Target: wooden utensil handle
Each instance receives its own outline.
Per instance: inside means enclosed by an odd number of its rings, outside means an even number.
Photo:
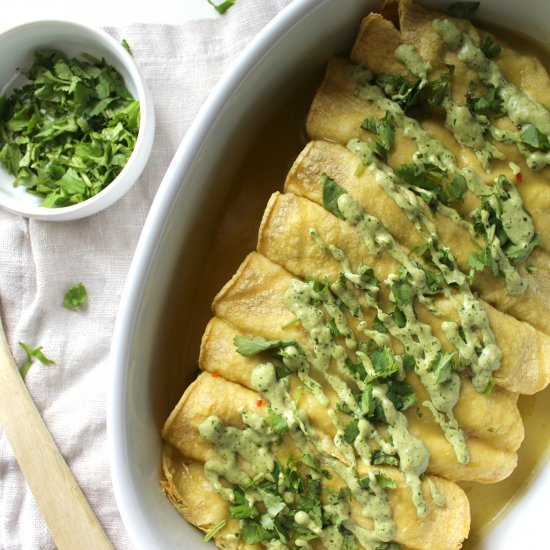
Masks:
[[[0,425],[5,433],[24,476],[34,496],[55,543],[60,550],[94,550],[113,549],[85,497],[68,467],[42,419],[14,362],[0,320]]]

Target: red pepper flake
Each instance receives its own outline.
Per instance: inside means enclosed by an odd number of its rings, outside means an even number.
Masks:
[[[214,371],[215,372],[211,372],[211,377],[215,378],[219,378],[220,376],[220,374],[218,372]]]
[[[256,403],[258,407],[261,407],[263,405],[263,401],[262,399],[258,399]]]
[[[519,172],[515,175],[515,179],[516,183],[522,183],[523,179],[523,176],[521,172]]]

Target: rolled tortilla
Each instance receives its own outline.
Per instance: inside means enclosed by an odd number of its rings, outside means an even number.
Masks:
[[[289,192],[284,194],[276,193],[271,197],[263,217],[258,240],[258,251],[299,277],[309,275],[321,280],[325,277],[332,281],[338,279],[342,268],[330,253],[323,252],[310,235],[309,231],[312,227],[325,242],[343,250],[354,267],[363,262],[372,268],[378,280],[385,281],[390,274],[399,271],[398,263],[387,253],[376,257],[371,254],[359,235],[350,225],[334,216],[317,203]],[[488,304],[484,303],[497,343],[503,352],[500,369],[494,373],[499,386],[511,392],[532,394],[545,388],[550,380],[550,337],[536,330],[531,326],[499,311]],[[434,301],[434,305],[439,311],[441,316],[437,317],[417,302],[415,308],[419,319],[431,326],[434,334],[442,343],[445,350],[455,349],[447,340],[441,326],[444,321],[457,321],[456,311],[448,300],[442,297]],[[389,304],[383,285],[381,291],[383,305]],[[318,180],[310,183],[320,187]]]
[[[500,391],[490,398],[471,389],[468,394],[470,400],[469,407],[464,407],[464,422],[471,422],[464,429],[484,435],[492,434],[495,427],[486,423],[495,407],[499,408],[496,416],[502,417],[510,428],[501,438],[483,439],[471,436],[467,442],[472,459],[468,465],[462,465],[448,458],[455,454],[429,411],[420,409],[421,418],[415,408],[406,412],[410,430],[427,444],[430,451],[430,470],[450,479],[491,482],[503,479],[511,473],[517,462],[516,450],[523,438],[521,419],[514,400]],[[257,253],[251,253],[243,263],[233,278],[227,283],[214,300],[214,310],[217,315],[247,335],[259,335],[272,340],[294,340],[305,349],[310,349],[309,338],[299,326],[284,328],[294,317],[284,304],[284,293],[293,278],[286,270]],[[321,406],[307,414],[313,421],[321,421],[330,440],[336,432],[326,417],[326,409]],[[325,384],[325,393],[334,403],[338,400]],[[471,385],[467,379],[463,379],[464,386]],[[411,380],[416,380],[416,374],[410,373]],[[338,371],[332,370],[333,374],[342,376]]]
[[[408,79],[413,79],[406,67],[394,55],[395,49],[402,43],[414,45],[420,55],[432,66],[428,75],[430,79],[437,79],[441,73],[446,71],[445,64],[454,66],[451,91],[457,104],[464,104],[469,82],[478,80],[476,73],[457,57],[455,52],[449,50],[432,27],[432,21],[446,16],[419,6],[408,0],[393,2],[398,6],[399,30],[380,14],[371,13],[362,22],[351,56],[352,61],[368,67],[375,73],[397,74]],[[430,118],[422,121],[425,128],[455,153],[460,167],[469,167],[475,170],[489,183],[499,174],[510,174],[509,161],[513,162],[521,168],[522,180],[517,187],[527,209],[533,217],[537,230],[541,236],[540,248],[550,251],[550,196],[547,192],[550,176],[550,168],[535,173],[528,168],[523,157],[513,144],[496,143],[488,132],[485,138],[505,154],[506,160],[493,159],[491,173],[485,173],[473,151],[466,147],[461,147],[445,126],[442,115],[439,119]],[[542,64],[535,56],[515,50],[489,33],[478,29],[467,20],[450,18],[460,29],[471,36],[475,44],[479,44],[488,35],[500,45],[501,51],[494,60],[507,80],[525,92],[530,97],[544,104],[550,104],[550,77]],[[458,203],[454,208],[467,215],[479,202],[472,193],[467,192],[462,203]],[[497,128],[515,130],[506,116],[492,121]],[[398,164],[399,156],[390,158],[390,163]]]
[[[186,391],[178,405],[167,421],[163,430],[163,437],[171,445],[163,450],[163,465],[166,478],[162,488],[177,505],[178,511],[190,522],[205,530],[227,516],[227,505],[213,490],[205,480],[202,465],[208,457],[219,458],[212,445],[202,439],[198,432],[198,424],[214,413],[227,424],[237,427],[243,426],[238,413],[239,406],[252,408],[261,414],[267,414],[267,406],[257,408],[258,394],[221,378],[215,378],[206,373],[201,375]],[[428,509],[427,516],[419,521],[410,493],[399,471],[394,468],[382,467],[381,471],[396,481],[398,488],[388,491],[388,498],[392,507],[396,530],[395,541],[408,548],[421,550],[439,550],[459,548],[469,529],[469,504],[466,496],[460,487],[445,479],[432,477],[431,480],[445,499],[446,503],[442,508],[433,503],[428,480],[423,481],[423,490]],[[230,519],[228,524],[215,538],[217,545],[223,548],[256,548],[227,538],[234,526]],[[301,450],[295,448],[288,434],[281,446],[273,451],[285,462],[290,454],[301,457]],[[352,505],[351,511],[354,521],[360,526],[371,528],[370,520],[362,515],[360,507]],[[330,489],[336,489],[343,483],[334,474]],[[195,438],[201,439],[205,444],[200,452]],[[359,473],[364,475],[367,470],[359,468]]]
[[[326,173],[358,201],[366,212],[380,219],[384,225],[401,245],[408,249],[423,244],[423,240],[413,224],[385,191],[377,185],[371,173],[367,170],[360,176],[355,175],[358,162],[358,158],[341,145],[324,141],[313,141],[306,146],[295,162],[288,175],[285,185],[285,191],[305,197],[322,205],[322,189],[319,179],[320,174]],[[535,249],[529,258],[529,263],[538,267],[536,272],[529,276],[529,286],[521,296],[513,296],[508,293],[503,279],[494,277],[486,270],[475,275],[472,286],[483,298],[497,309],[531,325],[546,334],[550,334],[550,263],[546,258],[546,251]],[[468,255],[477,250],[466,231],[445,217],[438,216],[433,220],[436,225],[442,241],[448,245],[462,271],[468,272]]]
[[[501,449],[516,450],[523,439],[523,426],[516,407],[517,395],[497,390],[490,396],[481,397],[468,382],[462,384],[461,398],[454,410],[459,423],[471,437],[488,441],[494,448]],[[254,336],[240,331],[236,327],[217,317],[213,317],[206,328],[201,345],[200,366],[202,370],[212,373],[216,373],[233,382],[252,389],[251,376],[252,370],[258,363],[271,360],[270,354],[265,353],[258,356],[246,357],[236,352],[234,341],[235,336]],[[335,432],[334,426],[326,415],[325,408],[307,391],[301,393],[301,383],[295,375],[289,375],[291,395],[300,395],[300,405],[306,409],[313,425],[332,439]],[[427,397],[416,376],[409,376],[407,382],[412,385],[417,393],[418,408],[412,409],[408,415],[409,424],[431,424],[431,413],[421,404]],[[316,381],[322,384],[333,409],[338,399],[336,395],[321,379],[316,377]]]

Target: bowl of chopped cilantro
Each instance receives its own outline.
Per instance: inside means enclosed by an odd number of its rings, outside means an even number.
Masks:
[[[38,21],[16,27],[0,35],[0,168],[0,207],[30,218],[60,221],[82,218],[99,212],[123,196],[137,180],[147,162],[153,142],[155,121],[152,99],[127,47],[103,31],[67,21]]]

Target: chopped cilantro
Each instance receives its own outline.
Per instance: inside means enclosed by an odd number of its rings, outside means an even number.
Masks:
[[[33,359],[37,359],[41,363],[45,365],[52,365],[56,363],[52,360],[47,358],[42,351],[42,346],[33,349],[29,346],[23,342],[19,341],[19,345],[25,352],[26,356],[26,360],[24,366],[20,370],[21,377],[24,379],[33,363]]]
[[[368,418],[372,417],[375,411],[375,401],[373,395],[373,389],[374,389],[372,384],[368,384],[365,390],[361,395],[360,406],[362,415]]]
[[[446,188],[449,200],[449,202],[453,203],[462,200],[464,194],[467,190],[467,184],[466,179],[462,174],[457,174],[453,179],[448,182]]]
[[[252,544],[257,544],[271,539],[275,537],[275,533],[271,533],[267,530],[259,523],[255,521],[248,519],[243,519],[242,530],[243,536],[247,543]]]
[[[389,331],[388,330],[384,323],[380,320],[378,316],[374,318],[372,325],[372,329],[378,332],[382,333],[386,333]]]
[[[258,490],[266,508],[267,512],[271,517],[275,517],[285,508],[286,504],[278,494],[269,490],[259,487]]]
[[[87,292],[85,286],[81,283],[69,286],[64,295],[63,302],[63,306],[68,309],[75,311],[87,303]]]
[[[392,312],[390,314],[391,317],[395,323],[399,328],[403,328],[406,326],[407,320],[405,315],[403,311],[397,308]]]
[[[375,550],[401,550],[401,548],[399,544],[395,543],[380,543],[382,544],[378,544],[375,548]]]
[[[468,263],[471,268],[475,271],[481,271],[487,266],[496,277],[499,273],[499,268],[497,263],[487,248],[484,248],[476,252],[471,253],[468,257]]]
[[[387,159],[387,154],[392,148],[394,144],[395,132],[395,127],[390,114],[388,111],[382,119],[378,119],[372,116],[364,120],[361,125],[361,128],[379,137],[373,143],[369,145],[375,156],[376,156],[385,162]]]
[[[345,535],[343,539],[343,547],[342,545],[343,550],[359,550],[359,547],[356,540],[354,535],[350,534],[349,535]]]
[[[370,355],[371,362],[376,372],[377,377],[384,378],[391,376],[398,371],[398,365],[394,356],[391,350],[387,345],[376,349]]]
[[[350,422],[344,427],[343,434],[344,439],[347,443],[352,444],[355,440],[359,434],[358,422],[359,421],[355,419]]]
[[[346,191],[331,178],[325,174],[321,174],[320,178],[322,186],[322,195],[323,207],[341,219],[345,218],[338,207],[338,199],[341,195],[346,194]]]
[[[210,541],[215,535],[225,527],[227,523],[227,519],[222,519],[222,520],[212,526],[206,533],[203,540],[206,542]]]
[[[394,169],[395,174],[402,180],[416,189],[412,189],[419,194],[426,202],[430,203],[433,198],[438,198],[444,203],[448,202],[447,196],[442,185],[444,173],[440,168],[429,162],[424,162],[421,166],[415,163],[404,164]],[[423,196],[421,190],[429,191],[431,194]]]
[[[478,97],[469,92],[466,93],[466,104],[472,114],[477,115],[483,115],[487,116],[490,114],[499,115],[503,113],[503,102],[501,98],[496,95],[496,89],[494,86],[490,86],[486,94]]]
[[[238,353],[244,356],[249,356],[258,354],[265,351],[278,349],[295,343],[292,341],[268,340],[260,336],[256,336],[251,338],[235,335],[233,342]]]
[[[466,19],[471,20],[476,13],[480,5],[480,1],[461,1],[451,4],[447,9],[447,13],[453,17]]]
[[[489,396],[492,392],[497,383],[497,381],[493,378],[492,377],[483,391],[483,394]]]
[[[540,234],[535,233],[533,237],[529,243],[525,246],[509,243],[504,247],[504,251],[507,257],[511,260],[514,265],[518,265],[524,261],[527,258],[534,248],[534,247],[538,245],[541,239]]]
[[[449,91],[450,82],[450,78],[454,73],[455,67],[454,65],[446,64],[447,72],[441,73],[439,79],[429,81],[427,88],[432,93],[427,99],[428,106],[437,106],[442,104]]]
[[[413,82],[406,81],[402,76],[382,74],[377,77],[376,84],[384,91],[385,95],[397,103],[405,112],[417,103],[421,96],[421,78]]]
[[[330,479],[331,475],[329,471],[325,469],[322,469],[318,461],[314,457],[307,453],[304,453],[301,458],[301,462],[315,472],[319,474],[328,479]]]
[[[210,5],[215,8],[218,13],[222,15],[235,4],[236,0],[225,0],[219,4],[215,4],[212,0],[207,0]]]
[[[455,352],[446,352],[444,353],[439,353],[435,359],[430,366],[430,371],[434,373],[435,381],[436,384],[441,384],[447,382],[451,377],[452,372],[454,365],[454,358]]]
[[[399,280],[392,285],[391,290],[393,296],[395,300],[396,305],[401,308],[412,303],[414,296],[414,290],[412,286],[408,281],[404,280]]]
[[[547,136],[538,130],[533,124],[527,124],[523,127],[523,131],[520,135],[520,140],[524,143],[534,148],[544,150],[550,150],[550,143]]]
[[[500,53],[501,49],[500,45],[492,40],[490,36],[486,36],[483,40],[481,44],[481,49],[484,54],[487,58],[494,58]]]
[[[391,466],[399,466],[399,460],[397,456],[387,454],[381,450],[375,450],[372,454],[372,465],[381,465],[385,464]]]
[[[115,179],[126,164],[134,148],[139,128],[140,106],[127,90],[122,77],[111,65],[88,54],[82,54],[83,59],[69,59],[57,51],[37,51],[32,65],[26,73],[30,83],[14,91],[10,97],[4,98],[0,116],[0,160],[15,178],[13,185],[25,187],[28,192],[43,198],[42,206],[51,208],[77,204],[97,194]]]
[[[289,428],[288,424],[286,420],[283,416],[275,413],[271,408],[268,415],[265,419],[267,423],[271,428],[274,433],[278,435],[282,435],[288,432]]]
[[[128,51],[128,53],[132,54],[131,49],[126,39],[124,37],[121,41],[121,45]]]
[[[387,384],[388,387],[387,396],[398,411],[404,411],[415,405],[417,401],[416,394],[413,388],[407,383],[396,380],[390,380]]]
[[[234,501],[229,505],[230,517],[233,519],[249,519],[259,517],[259,512],[254,504],[250,504],[245,495],[245,491],[238,487],[233,490]]]
[[[383,489],[394,489],[398,486],[394,480],[382,473],[379,473],[375,475],[379,486]]]

